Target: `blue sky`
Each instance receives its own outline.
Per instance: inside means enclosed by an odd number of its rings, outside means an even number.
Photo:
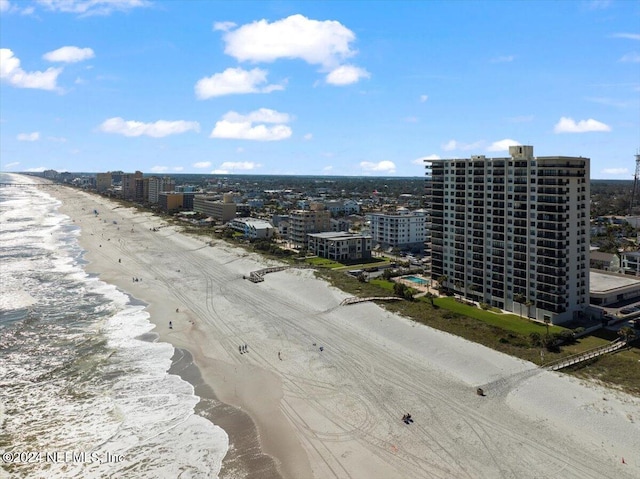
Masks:
[[[591,157],[591,178],[631,179],[635,170],[634,155],[640,147],[640,2],[623,0],[514,2],[356,1],[350,2],[272,1],[243,2],[126,0],[0,0],[0,169],[4,171],[77,171],[140,170],[146,173],[192,173],[423,176],[425,157],[453,158],[481,154],[491,157],[506,156],[509,144],[532,144],[538,156],[558,155]]]

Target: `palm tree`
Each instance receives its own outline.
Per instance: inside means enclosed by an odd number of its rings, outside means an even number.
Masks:
[[[439,285],[439,289],[446,289],[446,284],[448,281],[448,276],[444,275],[441,275],[437,280]]]
[[[459,281],[455,281],[454,285],[456,289],[457,290],[463,289],[462,288],[463,284],[462,282],[458,280]],[[463,294],[459,291],[458,292],[460,301],[462,298]]]
[[[520,307],[519,306],[520,312],[520,318],[522,318],[522,304],[525,303],[526,299],[524,295],[519,293],[514,295],[514,301],[518,303],[519,303]]]
[[[425,295],[425,296],[430,303],[433,308],[434,306],[434,294],[430,292],[427,292]]]
[[[549,330],[550,318],[547,316],[544,317],[544,322],[546,326],[546,335],[548,338],[549,334]]]
[[[525,305],[527,309],[527,318],[530,318],[530,307],[534,305],[535,304],[533,300],[528,299],[525,303]]]

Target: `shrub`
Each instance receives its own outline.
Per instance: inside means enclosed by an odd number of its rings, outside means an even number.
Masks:
[[[553,335],[549,336],[545,336],[542,340],[542,346],[543,346],[550,352],[559,352],[559,348],[557,342],[557,338],[553,337],[556,335]]]
[[[540,347],[542,344],[541,337],[540,333],[536,332],[531,332],[529,335],[530,342],[533,347]]]

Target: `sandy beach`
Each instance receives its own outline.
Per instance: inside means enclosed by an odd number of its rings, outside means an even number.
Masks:
[[[160,339],[177,347],[173,370],[191,382],[203,399],[198,411],[228,431],[231,446],[219,477],[226,478],[441,478],[640,478],[640,399],[560,374],[540,370],[534,365],[412,322],[370,303],[339,306],[347,295],[314,278],[312,270],[291,269],[267,275],[262,283],[254,284],[242,278],[251,271],[276,264],[223,243],[183,235],[159,218],[124,207],[99,196],[59,186],[49,191],[64,203],[61,208],[81,229],[80,241],[89,262],[85,269],[146,303]],[[415,422],[407,425],[400,418],[410,412]],[[483,387],[486,397],[476,396],[476,387]],[[248,345],[248,353],[240,354],[239,345]]]

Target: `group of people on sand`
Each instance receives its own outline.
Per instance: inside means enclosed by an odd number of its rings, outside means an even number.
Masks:
[[[141,282],[142,280],[142,278],[134,277],[132,278],[132,282]]]
[[[248,345],[246,344],[239,346],[239,351],[241,354],[248,353]]]
[[[409,424],[413,422],[413,420],[411,414],[407,413],[408,414],[403,415],[402,419],[405,424]]]

